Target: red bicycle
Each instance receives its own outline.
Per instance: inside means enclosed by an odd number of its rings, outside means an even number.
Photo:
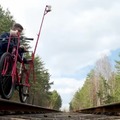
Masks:
[[[18,88],[20,100],[22,102],[26,102],[29,96],[29,87],[30,89],[29,79],[31,72],[32,69],[34,69],[33,66],[33,56],[31,56],[31,59],[26,61],[29,63],[25,64],[23,61],[23,57],[25,52],[29,52],[27,51],[22,50],[22,54],[23,54],[20,58],[20,54],[19,56],[18,52],[20,48],[20,38],[18,35],[18,38],[14,39],[17,44],[13,48],[11,52],[9,52],[10,49],[11,37],[9,38],[7,47],[7,51],[1,56],[0,61],[0,90],[2,98],[6,99],[10,99],[12,96],[15,89],[16,88]],[[24,38],[28,40],[34,40],[31,38]],[[20,64],[18,67],[18,60]]]
[[[46,6],[43,15],[42,20],[39,31],[37,39],[34,50],[34,52],[32,52],[31,59],[27,62],[29,63],[28,65],[30,66],[26,66],[23,61],[23,56],[19,57],[18,51],[19,49],[20,41],[20,37],[18,36],[17,42],[17,46],[13,47],[12,52],[9,52],[11,38],[9,38],[8,42],[7,51],[1,56],[0,61],[0,91],[2,98],[9,99],[11,98],[14,91],[17,86],[19,89],[19,93],[20,101],[22,102],[26,102],[29,96],[29,89],[30,87],[29,80],[32,69],[34,70],[34,58],[36,50],[40,35],[43,23],[44,17],[47,13],[51,11],[51,6],[47,5]],[[18,64],[18,59],[20,61],[20,65],[18,68],[17,62]],[[34,39],[30,39],[26,38],[28,40],[32,40]],[[23,54],[24,55],[25,51],[23,51]],[[33,77],[34,79],[34,74]]]

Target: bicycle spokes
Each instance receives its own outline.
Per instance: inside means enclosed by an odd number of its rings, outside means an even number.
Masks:
[[[7,73],[8,69],[9,62],[9,58],[5,58],[4,65],[3,64],[2,74],[3,76]]]

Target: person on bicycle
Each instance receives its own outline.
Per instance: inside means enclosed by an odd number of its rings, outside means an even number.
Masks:
[[[15,23],[10,30],[10,32],[6,32],[0,35],[0,57],[5,51],[6,53],[8,41],[9,37],[11,37],[10,45],[9,48],[9,52],[13,52],[12,51],[13,46],[16,46],[16,42],[15,41],[16,37],[22,33],[23,29],[22,25],[18,23]],[[21,46],[20,47],[18,52],[20,56],[21,58],[22,56],[22,51],[26,51],[26,49],[23,45]],[[27,61],[24,57],[23,62],[26,63],[27,63]],[[21,62],[19,59],[17,60],[20,62]]]

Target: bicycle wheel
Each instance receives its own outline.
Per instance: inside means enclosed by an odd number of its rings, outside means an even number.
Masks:
[[[22,103],[26,103],[29,97],[29,87],[26,85],[25,80],[27,76],[26,77],[26,72],[22,71],[21,76],[19,88],[19,94],[20,100]]]
[[[13,58],[12,58],[11,54],[6,52],[7,53],[5,53],[1,56],[0,63],[0,87],[1,97],[6,99],[10,99],[12,96],[14,89],[14,83],[11,75],[13,62]]]

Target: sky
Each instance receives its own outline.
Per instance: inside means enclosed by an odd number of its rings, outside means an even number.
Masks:
[[[37,48],[36,55],[39,55],[45,63],[45,68],[48,69],[51,76],[50,81],[54,81],[54,85],[51,86],[51,90],[56,90],[61,95],[63,103],[62,105],[62,109],[68,109],[70,102],[75,92],[83,86],[86,76],[92,68],[97,60],[104,54],[108,55],[113,62],[117,57],[120,50],[120,12],[119,14],[120,8],[120,0],[33,0],[23,0],[17,1],[19,0],[0,0],[0,3],[4,9],[8,8],[11,13],[14,17],[15,21],[23,25],[25,29],[24,32],[26,36],[35,38],[31,45],[34,48],[42,18],[44,10],[46,5],[52,5],[52,11],[45,15],[45,18],[43,24],[42,30],[40,36],[39,43]]]

